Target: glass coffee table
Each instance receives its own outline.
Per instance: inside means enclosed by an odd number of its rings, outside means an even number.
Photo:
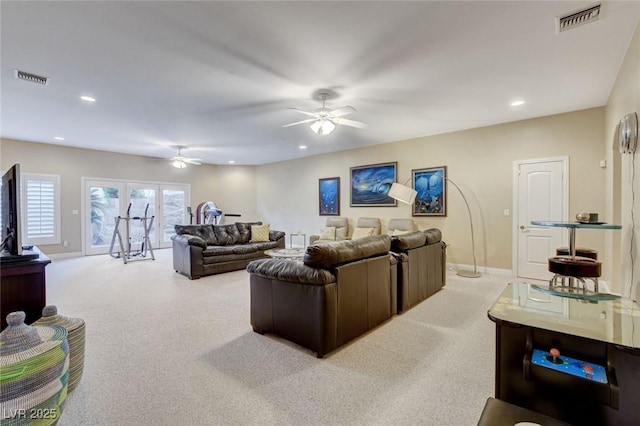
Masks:
[[[263,252],[268,256],[274,258],[281,258],[295,260],[300,260],[304,257],[305,249],[301,249],[295,248],[291,249],[286,249],[279,248],[281,249],[270,249]]]

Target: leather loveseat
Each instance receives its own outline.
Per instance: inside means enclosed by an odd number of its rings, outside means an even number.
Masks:
[[[405,311],[426,299],[441,289],[446,283],[446,245],[441,239],[441,230],[434,228],[423,231],[417,231],[391,237],[391,252],[398,259],[397,300],[397,309],[399,313]]]
[[[331,242],[307,247],[303,261],[280,259],[257,260],[249,263],[247,269],[250,274],[251,323],[254,331],[261,334],[272,333],[316,352],[319,358],[368,331],[392,317],[395,287],[391,286],[390,271],[390,236],[380,235],[353,240]]]
[[[175,225],[176,234],[172,236],[173,256],[173,269],[191,279],[197,279],[203,276],[245,269],[248,263],[254,260],[267,257],[264,253],[267,249],[285,248],[285,232],[269,230],[269,241],[260,241],[252,242],[251,225],[261,225],[260,222],[247,223],[243,222],[237,222],[233,224],[221,225],[204,224],[196,225]]]

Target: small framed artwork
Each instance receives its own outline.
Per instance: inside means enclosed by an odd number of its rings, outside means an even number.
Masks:
[[[350,183],[351,192],[350,207],[392,206],[396,206],[397,201],[387,195],[392,185],[396,180],[397,166],[397,162],[386,163],[354,167],[350,168],[351,185]]]
[[[446,181],[446,166],[411,170],[412,174],[413,188],[418,192],[414,202],[412,216],[447,216],[447,197],[445,181]]]
[[[330,178],[323,178],[319,179],[319,215],[324,216],[340,216],[340,177],[332,177]]]

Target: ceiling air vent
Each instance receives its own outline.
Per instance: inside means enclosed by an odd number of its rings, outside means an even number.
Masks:
[[[26,72],[15,69],[14,74],[15,78],[39,84],[46,85],[49,83],[49,78]]]
[[[601,4],[596,4],[586,8],[571,12],[567,14],[556,17],[556,32],[558,33],[572,29],[578,26],[593,22],[599,19],[600,14]]]

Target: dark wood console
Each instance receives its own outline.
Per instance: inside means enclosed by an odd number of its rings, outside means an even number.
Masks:
[[[52,261],[35,247],[34,247],[30,251],[39,255],[36,259],[23,258],[0,263],[0,331],[7,327],[6,316],[10,313],[16,311],[24,311],[26,315],[25,323],[30,324],[39,319],[46,304],[46,282],[45,267]]]
[[[511,283],[488,312],[489,318],[496,323],[496,351],[495,398],[576,425],[640,425],[640,321],[640,308],[636,302],[622,298],[613,299],[605,295],[586,297],[576,294],[569,297],[555,294],[547,289],[526,283]]]

